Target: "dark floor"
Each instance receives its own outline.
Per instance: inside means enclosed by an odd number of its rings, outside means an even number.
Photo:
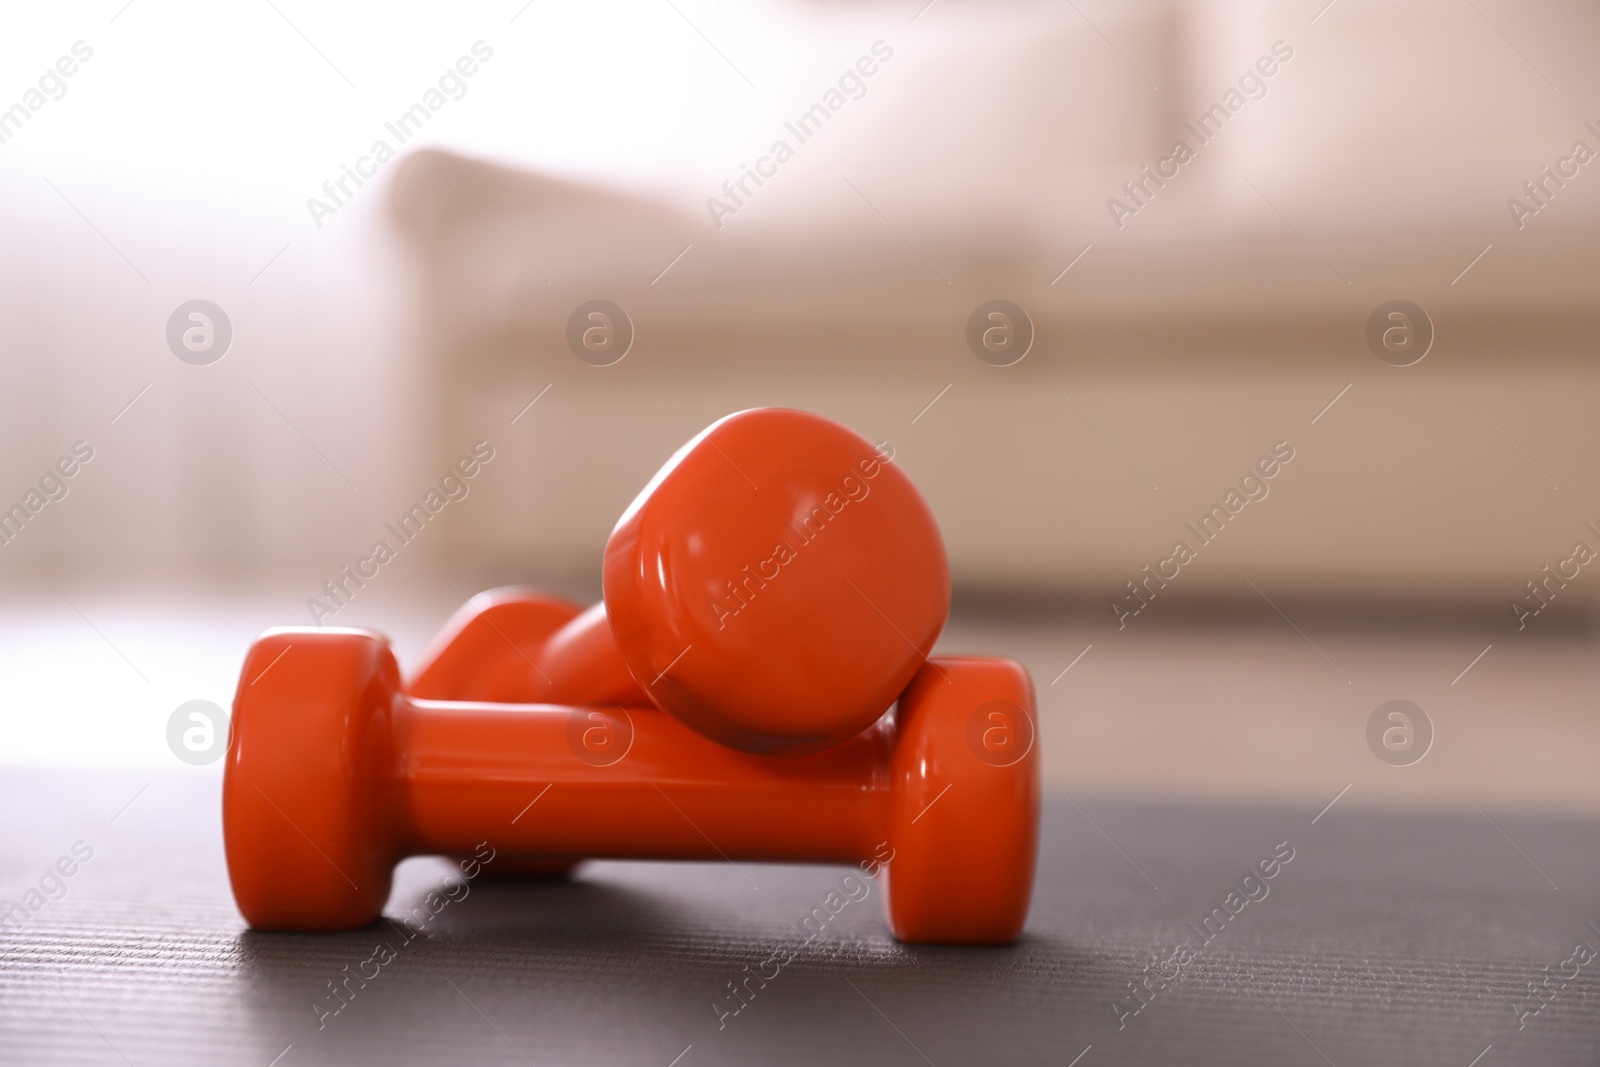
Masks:
[[[1600,844],[1600,824],[1524,818],[1327,811],[1257,810],[1069,803],[1051,790],[1036,900],[1024,940],[1007,950],[907,948],[887,936],[880,883],[838,912],[809,944],[795,928],[848,873],[837,868],[593,863],[574,882],[542,885],[478,882],[424,923],[382,923],[359,933],[313,936],[245,932],[226,888],[215,778],[22,771],[0,779],[6,847],[0,857],[0,903],[22,903],[58,857],[94,852],[71,876],[43,886],[55,898],[0,933],[0,1058],[6,1062],[139,1064],[476,1063],[694,1065],[710,1063],[1075,1064],[1594,1064],[1600,1057],[1600,957]],[[1201,925],[1261,858],[1294,851],[1272,880],[1245,884],[1255,899],[1204,942]],[[388,914],[399,921],[444,878],[443,861],[413,860],[404,867]],[[735,1015],[727,988],[780,949],[795,957]],[[333,1015],[328,983],[378,971]],[[1168,975],[1135,997],[1129,983],[1161,969]],[[1531,981],[1545,982],[1544,1005],[1529,994]]]

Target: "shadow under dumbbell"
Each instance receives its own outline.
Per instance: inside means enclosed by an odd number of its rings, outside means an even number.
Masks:
[[[1045,952],[1077,973],[1096,970],[1097,960],[1054,938],[1025,933],[1014,945],[998,949],[903,944],[892,937],[884,914],[882,886],[846,868],[748,863],[735,865],[631,862],[582,863],[565,879],[480,878],[460,908],[443,911],[431,928],[438,938],[493,938],[499,945],[537,951],[566,946],[592,952],[611,944],[623,956],[647,952],[650,946],[668,945],[680,961],[694,953],[721,967],[731,953],[743,962],[755,953],[760,961],[782,948],[791,968],[847,969],[853,975],[874,968],[888,972],[971,967],[991,960],[998,969],[1036,952]],[[407,902],[397,893],[386,914],[398,916]],[[848,878],[855,895],[840,890]]]
[[[506,942],[520,941],[532,944],[546,939],[573,936],[590,942],[633,937],[672,925],[671,902],[644,889],[595,879],[581,865],[568,875],[536,877],[499,873],[492,877],[486,874],[470,884],[470,894],[448,904],[435,915],[429,916],[429,903],[437,904],[440,896],[449,901],[448,890],[434,890],[409,897],[397,893],[386,910],[386,916],[401,917],[441,938],[493,936]]]

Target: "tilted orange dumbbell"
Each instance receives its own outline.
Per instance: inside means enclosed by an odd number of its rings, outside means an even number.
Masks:
[[[603,570],[604,602],[581,612],[561,601],[497,592],[464,607],[425,656],[413,683],[414,695],[439,698],[517,699],[566,704],[652,702],[700,733],[732,748],[777,755],[811,752],[845,740],[873,724],[895,700],[930,653],[948,615],[951,584],[943,544],[930,510],[887,450],[820,416],[783,409],[754,409],[720,419],[677,452],[630,505],[607,542]]]

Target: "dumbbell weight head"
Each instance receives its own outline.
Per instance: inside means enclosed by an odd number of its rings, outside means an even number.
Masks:
[[[480,592],[459,608],[422,654],[405,691],[422,699],[475,700],[508,703],[568,703],[589,702],[638,706],[648,705],[650,700],[633,679],[616,648],[601,605],[585,609],[569,601],[532,588],[511,586]]]
[[[224,771],[223,812],[226,857],[237,903],[246,921],[256,929],[335,930],[358,928],[376,919],[389,896],[395,857],[391,843],[394,810],[383,763],[392,752],[392,704],[401,684],[397,665],[383,638],[363,630],[327,627],[312,632],[285,628],[266,631],[252,646],[236,695]],[[282,673],[267,671],[269,655],[283,658]]]
[[[783,409],[756,409],[726,416],[693,439],[662,468],[624,514],[606,545],[603,581],[610,627],[631,674],[659,706],[707,737],[743,751],[791,755],[817,750],[858,734],[886,711],[929,655],[948,615],[950,591],[945,549],[931,512],[889,451],[818,415]]]
[[[393,865],[409,854],[467,855],[485,841],[516,862],[558,864],[586,857],[849,863],[888,871],[888,909],[897,937],[918,942],[1005,944],[1020,932],[1031,888],[1037,820],[1037,757],[1031,746],[999,761],[970,745],[972,714],[1000,704],[1032,725],[1032,689],[1023,668],[1000,660],[934,659],[922,668],[893,715],[836,747],[778,762],[716,745],[655,708],[625,709],[634,737],[625,759],[603,764],[583,758],[569,743],[570,718],[589,709],[414,700],[403,695],[388,642],[371,632],[330,629],[268,632],[251,649],[238,690],[224,781],[224,833],[230,876],[240,911],[256,929],[351,930],[377,919],[388,896]]]
[[[475,700],[506,702],[526,702],[537,678],[532,667],[550,638],[582,613],[580,605],[525,587],[502,587],[477,594],[459,608],[422,653],[406,687],[410,695],[424,699]]]
[[[1026,920],[1034,876],[1040,802],[1034,691],[1029,673],[1012,660],[969,657],[933,658],[918,672],[897,705],[891,773],[893,782],[886,837],[894,853],[887,867],[889,920],[897,938],[912,943],[1007,945],[1019,935]]]

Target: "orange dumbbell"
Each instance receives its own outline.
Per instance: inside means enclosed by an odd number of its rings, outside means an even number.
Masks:
[[[514,692],[523,700],[568,704],[652,702],[705,736],[741,751],[791,755],[819,750],[862,732],[886,711],[929,655],[949,613],[949,569],[937,525],[917,491],[886,450],[819,416],[785,409],[756,409],[727,416],[697,436],[668,461],[629,507],[606,543],[603,571],[604,602],[582,612],[560,601],[500,590],[463,608],[427,654],[411,688],[418,696],[487,699]]]
[[[615,704],[652,707],[649,696],[634,680],[610,636],[603,603],[586,610],[571,601],[528,587],[501,587],[475,595],[454,614],[424,652],[405,689],[409,696],[425,699],[510,703]]]
[[[429,647],[417,672],[404,688],[406,695],[425,699],[506,703],[530,703],[540,699],[537,690],[548,684],[538,678],[533,658],[545,656],[550,637],[584,612],[578,605],[535,589],[507,587],[478,594],[459,610]],[[480,868],[488,878],[546,879],[568,875],[579,861],[555,861],[502,858],[491,867]],[[618,659],[609,669],[617,681],[613,689],[600,695],[608,702],[649,707],[648,697],[635,686]]]
[[[225,846],[234,896],[247,923],[261,930],[355,929],[377,919],[388,898],[394,864],[413,854],[467,855],[485,841],[508,860],[563,864],[586,858],[862,863],[887,860],[889,923],[903,941],[1004,945],[1015,939],[1025,921],[1033,878],[1038,816],[1038,776],[1031,681],[1022,666],[1006,660],[939,658],[923,664],[897,702],[895,713],[838,745],[793,759],[773,760],[721,747],[656,708],[617,709],[438,701],[406,696],[387,640],[369,631],[325,629],[269,631],[256,642],[245,662],[234,708],[223,790]]]

